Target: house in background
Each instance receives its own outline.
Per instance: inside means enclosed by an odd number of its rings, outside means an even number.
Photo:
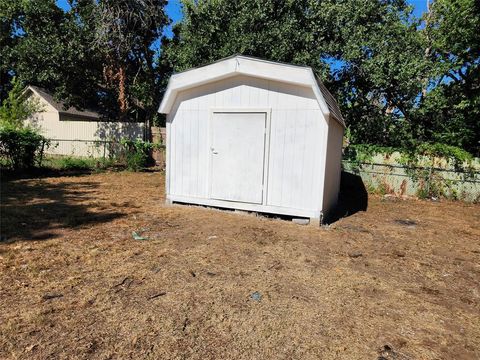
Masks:
[[[145,128],[144,123],[111,121],[104,120],[99,113],[89,110],[79,110],[73,107],[65,109],[64,104],[55,100],[53,96],[43,89],[33,86],[28,86],[25,92],[26,97],[36,99],[40,103],[41,111],[35,114],[29,119],[29,123],[39,129],[43,136],[52,140],[52,146],[44,152],[51,154],[100,157],[108,154],[112,148],[106,141],[118,142],[123,138],[135,139],[144,137]]]
[[[317,224],[335,207],[339,193],[343,134],[345,125],[337,103],[327,89],[315,76],[311,68],[279,63],[238,55],[211,64],[172,75],[158,112],[167,114],[167,138],[166,195],[169,202],[189,203],[310,218],[311,222]]]

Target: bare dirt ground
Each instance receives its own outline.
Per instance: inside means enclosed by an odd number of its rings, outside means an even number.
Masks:
[[[297,225],[284,220],[257,217],[198,207],[164,206],[163,175],[159,173],[107,173],[92,175],[6,181],[2,183],[0,263],[0,358],[7,359],[392,359],[480,359],[480,206],[458,202],[434,202],[375,197],[370,196],[367,211],[354,214],[323,228]],[[149,240],[132,239],[133,231]]]

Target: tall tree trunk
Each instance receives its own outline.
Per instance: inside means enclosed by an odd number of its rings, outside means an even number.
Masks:
[[[118,91],[118,100],[120,111],[121,117],[124,118],[126,114],[128,107],[127,99],[126,94],[126,77],[125,66],[121,65],[119,69],[118,76],[118,82],[119,86]]]
[[[432,15],[431,8],[430,0],[426,0],[427,10],[427,14],[425,20],[425,33],[427,42],[427,46],[424,53],[424,57],[427,62],[431,55],[432,47],[431,40],[429,34],[429,28]],[[428,84],[429,80],[428,74],[425,74],[425,76],[422,82],[422,100],[426,97],[428,88]]]

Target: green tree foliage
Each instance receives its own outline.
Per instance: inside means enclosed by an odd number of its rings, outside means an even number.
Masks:
[[[54,0],[0,0],[0,99],[6,99],[14,75],[24,83],[45,87],[69,105],[84,107],[100,106],[110,117],[153,118],[169,73],[208,63],[236,53],[291,63],[309,65],[326,83],[338,99],[350,131],[352,142],[413,149],[422,143],[442,143],[463,148],[475,155],[480,155],[480,3],[476,0],[432,0],[423,19],[414,19],[406,0],[183,0],[184,19],[174,27],[174,39],[164,39],[162,31],[169,21],[164,11],[166,0],[70,0],[71,10],[60,10]],[[163,37],[162,49],[155,45]]]
[[[32,126],[26,126],[25,121],[36,112],[42,111],[41,104],[37,101],[27,98],[24,94],[24,88],[21,82],[14,77],[12,80],[13,87],[9,92],[7,97],[3,102],[0,108],[0,154],[1,166],[5,165],[14,169],[20,169],[29,168],[40,164],[44,149],[49,146],[49,142]]]
[[[235,1],[218,0],[214,1],[184,1],[185,20],[175,29],[175,39],[165,43],[164,58],[176,71],[210,62],[235,53],[240,53],[285,62],[309,65],[336,91],[346,118],[351,127],[356,141],[370,141],[385,143],[389,141],[388,135],[397,124],[399,118],[407,115],[420,88],[419,84],[422,72],[425,68],[420,36],[417,32],[415,24],[408,21],[410,10],[403,1],[354,0],[344,1],[317,1],[311,0],[289,1]],[[340,63],[340,68],[334,68]]]
[[[425,92],[415,117],[420,134],[419,138],[452,145],[463,148],[480,157],[480,2],[473,0],[436,0],[431,5],[425,17],[425,28],[421,31],[426,40],[428,61],[432,64],[429,81],[430,91]]]
[[[16,76],[25,84],[30,84],[43,87],[51,91],[68,105],[73,104],[80,108],[94,105],[96,100],[96,83],[101,71],[99,60],[89,46],[90,37],[88,28],[80,18],[76,9],[66,13],[58,8],[54,0],[31,1],[27,0],[20,1],[2,0],[0,4],[0,13],[2,32],[0,39],[0,55],[2,59],[0,64],[1,80],[1,87],[4,97],[9,88],[8,82],[11,76]],[[78,11],[85,6],[78,3]]]
[[[204,64],[237,53],[256,56],[272,60],[308,65],[326,82],[339,101],[354,142],[411,148],[425,141],[445,143],[462,147],[478,155],[478,129],[478,21],[480,12],[476,0],[435,0],[426,19],[415,19],[408,4],[402,0],[300,0],[296,1],[256,0],[229,1],[225,0],[184,0],[184,20],[174,28],[174,38],[164,42],[162,62],[177,71]],[[457,80],[446,80],[454,76]]]
[[[165,60],[177,71],[204,64],[238,53],[256,56],[273,60],[301,64],[319,65],[318,53],[320,49],[315,49],[315,43],[319,40],[313,38],[313,30],[309,28],[311,24],[308,13],[304,11],[308,6],[309,0],[281,1],[270,0],[262,1],[249,1],[245,0],[235,1],[218,0],[214,1],[192,1],[183,1],[184,11],[184,19],[174,30],[175,36],[171,41],[166,39],[164,43]]]
[[[15,129],[23,128],[25,121],[35,113],[43,110],[41,105],[37,99],[27,99],[24,95],[24,87],[18,79],[14,78],[12,80],[13,86],[8,95],[1,105],[0,108],[0,127],[6,128],[7,127]]]
[[[54,93],[56,98],[65,102],[67,106],[73,105],[79,108],[96,108],[112,119],[120,115],[140,120],[154,116],[160,94],[159,85],[160,72],[155,60],[157,53],[152,46],[162,35],[163,28],[169,21],[164,12],[165,0],[123,0],[119,1],[105,0],[69,0],[70,10],[64,11],[57,6],[55,0],[0,0],[0,23],[2,31],[0,37],[0,99],[4,99],[10,88],[11,77],[16,76],[24,83],[40,86]]]
[[[150,119],[155,113],[159,94],[158,83],[159,74],[158,69],[155,65],[155,50],[151,47],[161,37],[164,26],[170,22],[163,10],[166,4],[166,0],[101,0],[95,10],[95,25],[94,48],[101,53],[105,62],[104,71],[104,76],[108,86],[116,92],[120,113],[125,116],[128,111],[133,110],[137,112],[145,111]]]

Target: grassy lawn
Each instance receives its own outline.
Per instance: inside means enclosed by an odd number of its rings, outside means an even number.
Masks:
[[[323,228],[296,225],[289,221],[246,215],[200,207],[164,205],[164,179],[161,173],[111,173],[3,181],[1,187],[0,296],[0,359],[51,359],[64,358],[99,359],[479,359],[480,352],[480,205],[457,202],[431,202],[370,196],[367,212],[358,212]],[[133,233],[146,240],[134,240]]]

